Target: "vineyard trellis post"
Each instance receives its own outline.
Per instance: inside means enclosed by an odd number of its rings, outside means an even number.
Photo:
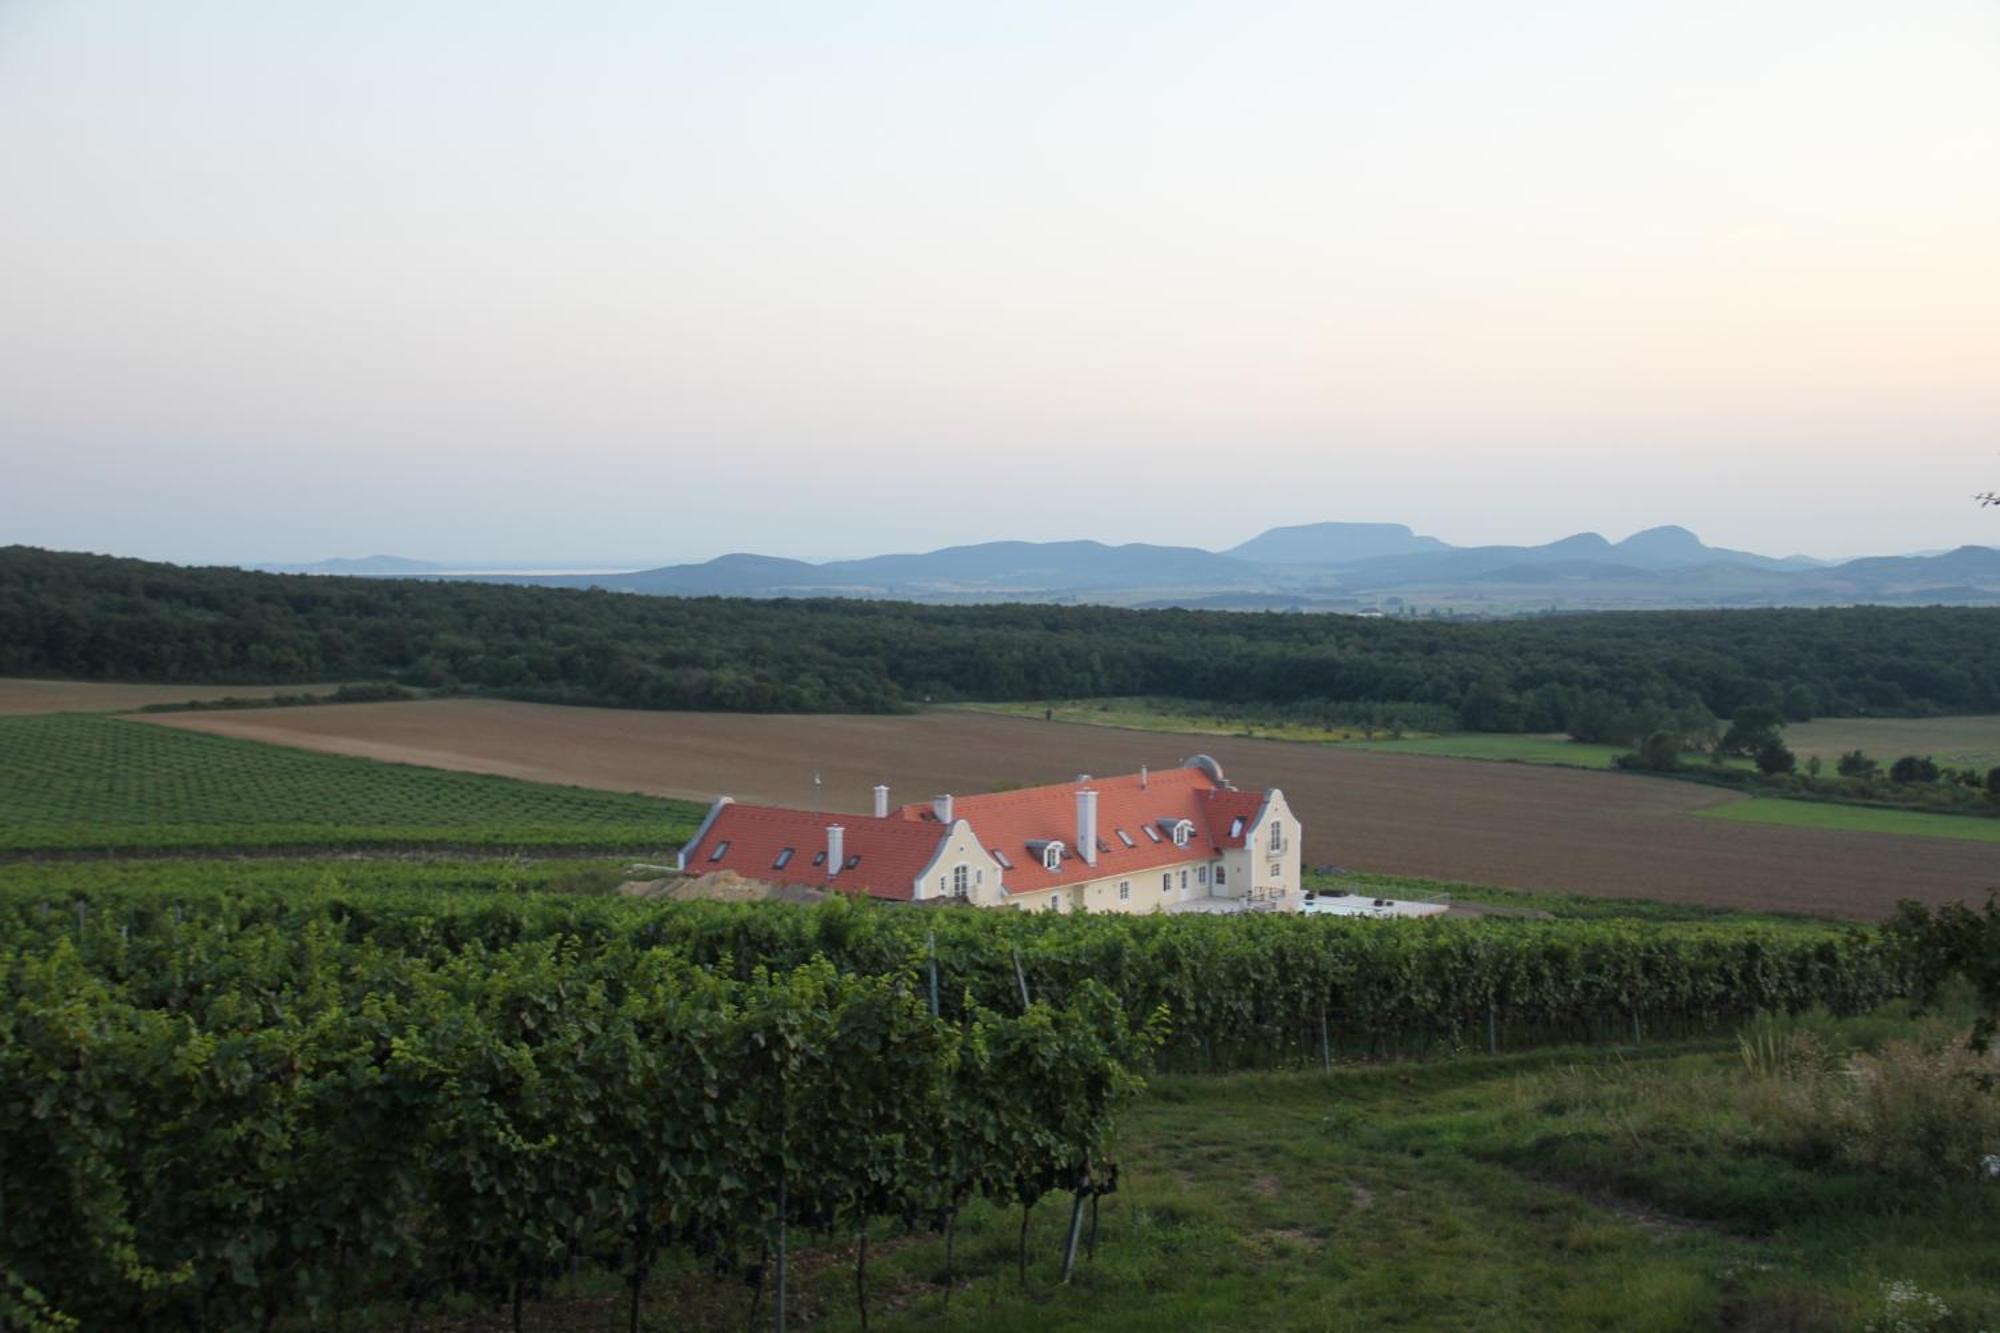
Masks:
[[[1330,1038],[1329,1026],[1326,1010],[1322,1005],[1319,1015],[1319,1040],[1321,1060],[1323,1073],[1331,1073]]]
[[[1015,947],[1012,951],[1013,966],[1018,985],[1022,1009],[1024,1013],[1031,1007],[1031,1001],[1029,989],[1022,963],[1019,949]]]
[[[1487,1030],[1489,1055],[1497,1055],[1498,1048],[1497,1041],[1497,1004],[1489,1000],[1487,1018]]]
[[[938,968],[937,964],[935,930],[927,932],[927,958],[929,1001],[930,1011],[933,1018],[938,1018],[940,1013]]]

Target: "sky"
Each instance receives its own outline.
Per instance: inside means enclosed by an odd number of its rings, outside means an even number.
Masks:
[[[207,563],[390,553],[444,561],[641,566],[749,550],[818,560],[1010,537],[1231,546],[1270,526],[1332,519],[1400,522],[1455,542],[1526,542],[1680,522],[1718,545],[1834,556],[2000,543],[2000,513],[1970,499],[2000,484],[2000,6],[1988,0],[1295,3],[547,3],[0,0],[0,541]]]

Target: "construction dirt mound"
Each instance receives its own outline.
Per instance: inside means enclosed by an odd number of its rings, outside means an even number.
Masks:
[[[748,878],[729,870],[722,870],[699,876],[673,875],[651,880],[630,880],[618,886],[616,892],[621,896],[688,901],[817,903],[827,896],[825,891],[797,885],[774,885]]]

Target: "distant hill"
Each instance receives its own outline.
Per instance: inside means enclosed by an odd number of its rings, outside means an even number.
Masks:
[[[1447,543],[1433,537],[1416,535],[1406,524],[1326,522],[1273,529],[1222,553],[1236,559],[1270,564],[1335,565],[1369,558],[1450,549]]]
[[[299,564],[270,563],[253,565],[248,567],[264,572],[342,575],[417,575],[440,572],[450,567],[437,563],[390,555],[374,555],[360,558],[333,558],[311,563]]]
[[[679,596],[853,596],[927,602],[1089,602],[1116,605],[1254,610],[1387,608],[1391,613],[1435,609],[1501,614],[1523,611],[1913,603],[2000,605],[2000,551],[1975,545],[1933,555],[1871,557],[1833,565],[1801,556],[1776,557],[1708,545],[1686,527],[1658,525],[1615,541],[1587,531],[1538,545],[1454,546],[1401,524],[1330,522],[1275,528],[1223,552],[1174,545],[1001,541],[820,563],[742,552],[704,561],[621,573],[463,574],[429,562],[386,556],[270,568],[287,572],[455,579]]]

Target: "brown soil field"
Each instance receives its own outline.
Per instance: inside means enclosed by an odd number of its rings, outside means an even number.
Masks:
[[[254,685],[210,686],[106,683],[0,678],[0,716],[76,712],[120,712],[152,705],[214,700],[222,698],[265,698],[278,694],[319,692],[335,687],[310,685]]]
[[[1065,780],[1079,772],[1116,773],[1175,764],[1197,749],[1214,755],[1238,784],[1281,787],[1304,823],[1306,863],[1500,886],[1874,919],[1904,896],[1930,902],[1980,899],[2000,882],[2000,857],[1990,843],[1687,819],[1686,812],[1739,797],[1710,787],[1635,775],[1357,751],[1349,748],[1218,737],[1181,737],[942,710],[908,716],[790,716],[638,712],[467,699],[154,716],[156,724],[401,762],[706,801],[723,792],[740,799],[865,813],[874,783],[887,782],[896,801]]]

